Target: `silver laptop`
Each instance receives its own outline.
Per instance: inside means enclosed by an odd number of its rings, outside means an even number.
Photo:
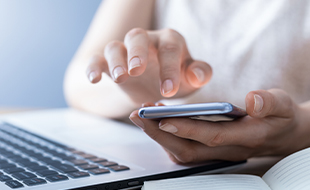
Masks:
[[[183,176],[201,173],[210,173],[235,167],[245,162],[230,162],[214,161],[201,164],[183,166],[172,163],[160,145],[152,140],[138,128],[134,126],[99,117],[72,109],[54,109],[56,110],[36,111],[4,115],[0,116],[0,190],[21,189],[38,189],[42,190],[53,189],[85,189],[90,190],[133,189],[141,187],[144,181]]]

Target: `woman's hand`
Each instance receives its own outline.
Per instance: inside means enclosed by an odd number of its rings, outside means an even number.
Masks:
[[[177,98],[185,96],[191,93],[205,84],[210,80],[212,73],[211,67],[206,63],[201,61],[193,60],[188,51],[184,38],[177,32],[171,29],[167,29],[156,31],[148,31],[141,29],[133,29],[126,34],[124,42],[118,41],[114,41],[107,44],[104,51],[104,55],[97,55],[92,58],[87,70],[87,76],[92,83],[96,83],[100,81],[102,72],[108,74],[129,96],[134,102],[140,104],[146,101],[157,101],[165,97],[173,97]]]
[[[137,125],[143,129],[145,133],[160,144],[167,152],[172,160],[177,163],[186,163],[217,159],[234,161],[246,159],[254,156],[277,155],[286,155],[309,146],[310,137],[309,126],[309,111],[294,103],[291,99],[284,91],[276,89],[266,91],[264,90],[251,91],[246,97],[246,110],[249,116],[230,122],[211,122],[187,119],[183,118],[174,118],[164,119],[159,122],[145,119],[140,119],[135,110],[129,118]],[[154,106],[154,104],[149,104],[146,106]]]

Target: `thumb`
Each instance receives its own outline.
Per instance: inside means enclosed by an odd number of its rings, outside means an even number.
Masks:
[[[260,90],[252,91],[248,93],[245,99],[246,106],[246,110],[248,114],[249,115],[256,118],[263,118],[269,116],[286,117],[290,117],[293,115],[294,107],[295,104],[286,92],[282,90],[278,89],[272,89],[268,90]]]
[[[199,61],[195,61],[191,63],[186,70],[186,78],[190,85],[195,88],[199,88],[207,83],[211,79],[212,73],[212,69],[210,65],[205,62]]]

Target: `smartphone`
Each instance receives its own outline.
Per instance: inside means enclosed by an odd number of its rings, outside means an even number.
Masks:
[[[186,104],[182,105],[162,106],[146,107],[139,109],[139,117],[147,119],[159,119],[175,117],[187,117],[193,119],[203,120],[216,122],[221,121],[231,121],[238,118],[246,116],[247,114],[245,110],[227,102],[213,102],[210,103]]]

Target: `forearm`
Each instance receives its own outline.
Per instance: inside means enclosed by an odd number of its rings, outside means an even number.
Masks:
[[[65,96],[69,105],[81,109],[104,116],[117,118],[122,117],[129,113],[135,106],[127,96],[110,78],[103,76],[103,79],[97,84],[92,84],[88,81],[85,73],[87,68],[89,59],[96,54],[103,54],[105,45],[111,41],[116,40],[122,41],[126,33],[131,29],[137,27],[148,29],[151,27],[151,18],[154,2],[150,0],[144,1],[146,0],[105,0],[99,8],[87,33],[83,41],[76,54],[72,60],[68,68],[65,76],[64,87]]]

